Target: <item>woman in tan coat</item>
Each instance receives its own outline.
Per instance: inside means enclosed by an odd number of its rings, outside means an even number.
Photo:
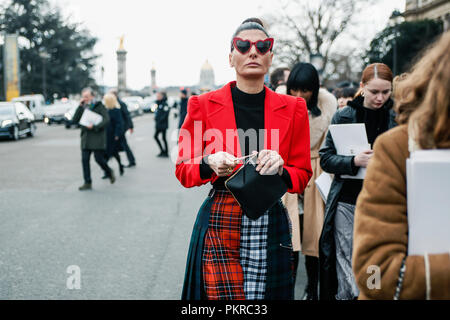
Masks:
[[[421,149],[450,149],[450,32],[447,32],[426,54],[415,66],[412,73],[405,79],[399,82],[396,91],[396,108],[401,126],[390,131],[379,137],[374,148],[374,155],[369,164],[363,189],[358,199],[355,216],[353,268],[360,292],[360,299],[450,299],[450,252],[425,256],[409,256],[407,251],[408,247],[408,228],[406,186],[406,161],[411,152]],[[369,286],[374,271],[369,271],[371,266],[379,266],[381,282],[378,287]]]
[[[310,139],[311,163],[313,174],[306,189],[305,190],[303,196],[295,194],[287,194],[284,198],[284,202],[293,221],[300,213],[303,218],[301,220],[301,244],[294,244],[294,248],[300,249],[305,256],[305,264],[308,282],[303,299],[308,300],[318,300],[318,295],[317,291],[318,285],[318,258],[319,256],[318,247],[324,219],[324,208],[325,204],[316,187],[315,182],[322,172],[320,165],[320,160],[318,151],[324,140],[332,118],[337,109],[337,101],[335,97],[326,90],[320,88],[319,76],[317,71],[314,66],[308,63],[299,63],[294,66],[287,81],[287,94],[304,98],[307,103],[310,127]],[[293,232],[298,236],[292,239],[300,238],[300,230],[293,228]]]

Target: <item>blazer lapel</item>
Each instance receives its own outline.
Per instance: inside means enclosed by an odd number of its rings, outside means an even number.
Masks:
[[[217,130],[211,134],[223,141],[223,150],[236,156],[241,157],[241,148],[238,135],[234,109],[231,92],[231,87],[232,83],[230,83],[209,97],[207,108],[207,121],[209,125],[207,126],[209,130]],[[278,151],[290,128],[292,120],[292,115],[286,107],[287,103],[271,90],[265,86],[266,91],[265,106],[265,125],[264,148]]]
[[[216,132],[211,132],[214,137],[222,140],[224,151],[234,155],[237,157],[242,157],[241,150],[238,134],[231,92],[231,83],[230,83],[216,92],[209,98],[209,102],[207,108],[207,122],[209,123],[208,130],[216,130]]]
[[[264,144],[266,149],[274,150],[279,151],[284,139],[286,138],[286,135],[289,131],[293,115],[288,113],[287,103],[280,98],[278,94],[266,87],[265,114],[265,126],[266,130],[265,135],[265,140]]]

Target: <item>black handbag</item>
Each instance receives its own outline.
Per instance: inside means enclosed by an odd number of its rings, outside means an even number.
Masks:
[[[261,175],[256,170],[256,162],[257,156],[255,155],[245,161],[243,166],[236,171],[230,178],[225,181],[225,186],[231,193],[242,209],[244,214],[250,219],[255,220],[261,216],[268,210],[274,206],[287,191],[287,186],[280,175]]]

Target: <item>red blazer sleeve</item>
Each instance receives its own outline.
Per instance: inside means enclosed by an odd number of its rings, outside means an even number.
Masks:
[[[203,136],[205,129],[205,121],[200,106],[198,96],[192,96],[188,103],[188,112],[183,125],[180,130],[178,148],[178,156],[176,164],[176,169],[175,173],[177,178],[185,188],[189,188],[202,185],[210,182],[212,178],[205,180],[201,179],[200,174],[200,166],[203,156],[204,145]]]
[[[296,193],[301,194],[307,186],[312,174],[310,155],[310,137],[309,120],[305,100],[298,98],[294,116],[293,128],[292,128],[293,132],[289,148],[288,157],[284,167],[288,172],[291,178],[292,184],[292,188],[287,191],[290,193]]]

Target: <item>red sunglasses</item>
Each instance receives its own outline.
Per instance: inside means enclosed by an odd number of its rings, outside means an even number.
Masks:
[[[241,54],[245,54],[250,51],[250,50],[253,44],[254,45],[256,49],[260,54],[264,55],[273,48],[274,39],[272,38],[268,38],[264,40],[259,40],[255,42],[251,42],[250,40],[246,40],[236,37],[234,38],[233,39],[233,47],[237,49]]]

